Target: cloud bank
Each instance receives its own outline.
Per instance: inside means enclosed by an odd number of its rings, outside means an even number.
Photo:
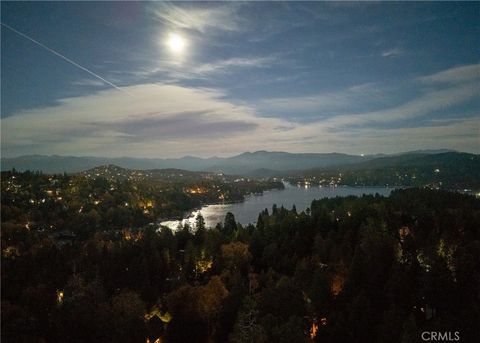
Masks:
[[[342,92],[280,99],[266,99],[260,104],[245,104],[231,100],[230,94],[218,89],[197,88],[159,83],[150,83],[125,87],[132,97],[112,89],[100,90],[90,95],[61,99],[53,106],[21,111],[1,120],[2,155],[45,154],[150,157],[176,157],[184,155],[210,156],[215,155],[223,156],[254,150],[282,150],[296,152],[329,152],[362,153],[393,152],[421,148],[451,148],[479,153],[480,113],[472,113],[468,116],[456,113],[454,109],[466,102],[479,100],[478,64],[454,68],[412,80],[422,87],[414,98],[395,106],[369,112],[348,112],[344,102],[352,102],[352,107],[364,98],[368,101],[376,97],[381,98],[385,95],[371,84],[350,87]],[[293,112],[297,110],[323,111],[325,115],[315,117],[309,122],[296,122],[287,117],[263,117],[261,112],[269,107],[273,109]],[[420,119],[428,116],[422,125],[401,125],[411,119]],[[448,113],[441,116],[433,115],[440,110]],[[328,109],[335,110],[335,114],[328,113]]]

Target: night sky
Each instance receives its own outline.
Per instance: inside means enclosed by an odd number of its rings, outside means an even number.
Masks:
[[[149,157],[228,156],[246,151],[267,150],[298,152],[393,153],[410,150],[446,148],[480,153],[480,2],[370,3],[234,2],[230,3],[88,2],[1,2],[1,147],[2,157],[28,154]]]

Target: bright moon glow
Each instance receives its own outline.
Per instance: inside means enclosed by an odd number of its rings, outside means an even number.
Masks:
[[[183,52],[185,48],[186,44],[186,42],[184,38],[177,34],[170,34],[166,42],[166,44],[170,50],[174,53],[179,54]]]

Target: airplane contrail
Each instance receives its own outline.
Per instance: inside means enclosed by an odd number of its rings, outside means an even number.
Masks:
[[[0,25],[2,25],[8,29],[29,40],[38,45],[42,47],[48,51],[77,67],[88,73],[98,79],[120,91],[121,91],[131,96],[133,95],[109,81],[79,64],[65,56],[52,49],[40,42],[15,29],[12,27],[2,22],[1,21]]]

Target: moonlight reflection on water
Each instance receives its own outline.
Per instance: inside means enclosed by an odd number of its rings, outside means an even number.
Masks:
[[[181,220],[182,224],[188,222],[191,227],[194,227],[196,217],[200,212],[204,218],[207,227],[213,227],[219,222],[223,222],[226,213],[231,211],[234,215],[236,220],[243,225],[255,224],[259,213],[266,208],[270,211],[274,203],[279,207],[283,205],[286,209],[291,209],[294,204],[298,211],[302,211],[309,207],[314,199],[351,196],[361,196],[365,194],[379,194],[387,197],[394,188],[382,187],[307,187],[309,188],[298,187],[286,184],[284,190],[275,190],[267,191],[260,195],[253,195],[247,196],[243,202],[227,204],[223,204],[207,205],[198,210],[192,211],[188,218]],[[173,230],[177,230],[180,220],[162,221],[160,224],[168,227]]]

